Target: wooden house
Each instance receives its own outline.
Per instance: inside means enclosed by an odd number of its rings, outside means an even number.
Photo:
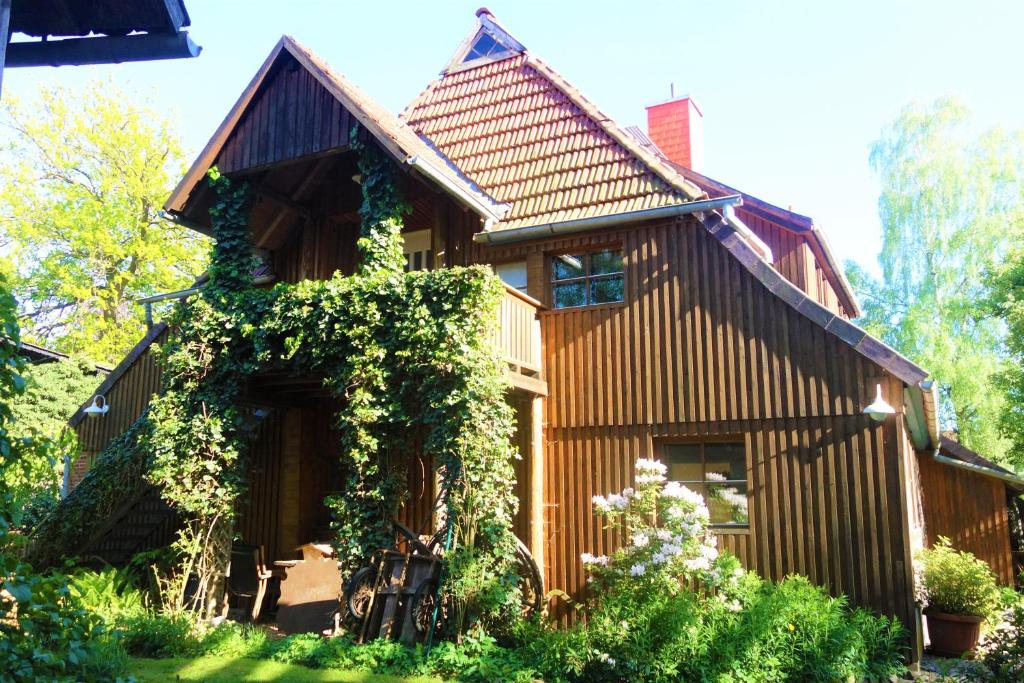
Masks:
[[[348,142],[352,126],[396,160],[412,210],[403,230],[410,269],[489,263],[508,285],[497,343],[508,363],[509,397],[517,412],[519,514],[515,528],[543,569],[546,587],[580,597],[586,583],[580,553],[606,553],[617,541],[593,516],[590,498],[629,486],[635,459],[654,456],[668,465],[669,475],[708,495],[720,546],[734,552],[747,567],[775,580],[796,572],[857,603],[900,618],[918,639],[920,619],[913,598],[912,553],[929,538],[921,483],[939,442],[933,385],[927,373],[850,322],[858,306],[822,234],[811,220],[735,190],[694,171],[696,105],[684,98],[650,108],[648,133],[623,129],[481,9],[472,30],[441,74],[397,118],[288,36],[278,43],[165,205],[181,224],[208,232],[211,196],[204,175],[209,166],[252,184],[258,197],[250,216],[253,242],[267,256],[267,280],[294,282],[354,269],[360,181]],[[330,403],[317,378],[262,376],[249,388],[252,404],[272,407],[254,446],[251,492],[242,507],[239,534],[277,557],[324,532],[328,511],[318,502],[337,487]],[[99,388],[112,407],[102,419],[72,419],[87,456],[93,456],[135,419],[159,386],[159,373],[149,349],[168,332],[158,324]],[[136,492],[117,515],[87,540],[91,552],[125,555],[169,533],[153,492]],[[401,515],[415,525],[428,513],[432,496],[428,452],[409,462],[410,495]],[[879,391],[896,413],[879,422],[864,413]]]

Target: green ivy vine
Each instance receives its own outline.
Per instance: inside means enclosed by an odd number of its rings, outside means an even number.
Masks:
[[[374,146],[361,142],[354,132],[351,142],[358,156],[363,196],[358,269],[354,275],[293,284],[279,283],[270,290],[254,288],[247,216],[248,190],[211,170],[209,178],[217,199],[210,211],[216,240],[208,285],[175,312],[171,325],[178,331],[162,351],[164,389],[135,430],[144,443],[146,475],[185,521],[176,544],[181,560],[173,585],[178,605],[184,605],[186,577],[200,578],[193,604],[211,615],[219,611],[223,579],[234,528],[235,502],[249,485],[246,450],[251,417],[240,406],[248,379],[265,369],[323,376],[327,389],[341,401],[339,459],[345,478],[344,489],[324,500],[333,513],[336,549],[347,574],[373,552],[394,542],[392,523],[402,501],[411,434],[422,435],[424,452],[430,453],[442,484],[451,541],[445,590],[454,598],[457,628],[498,620],[517,611],[519,595],[513,570],[514,544],[511,528],[517,504],[514,487],[513,413],[506,400],[507,384],[499,357],[489,341],[504,287],[486,266],[405,273],[401,242],[402,217],[408,210],[398,186],[396,166]],[[61,507],[66,508],[94,476],[92,472]],[[120,462],[138,464],[138,458],[121,457]],[[114,461],[105,453],[97,462]]]

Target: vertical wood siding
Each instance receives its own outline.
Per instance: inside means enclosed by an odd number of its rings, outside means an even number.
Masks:
[[[936,543],[940,536],[948,537],[956,548],[971,552],[988,563],[1004,585],[1013,586],[1013,572],[1005,485],[998,480],[938,462],[929,456],[921,454],[919,464],[924,503],[924,518],[928,544]]]
[[[894,419],[879,427],[860,414],[879,381],[893,404],[903,392],[900,383],[771,294],[696,223],[666,223],[499,248],[472,247],[474,259],[493,262],[525,258],[529,263],[554,252],[620,245],[625,255],[626,303],[541,313],[549,396],[545,401],[547,584],[580,599],[586,580],[579,558],[581,552],[606,553],[619,541],[592,515],[591,497],[630,486],[634,459],[657,454],[663,439],[736,436],[746,444],[751,505],[749,530],[720,534],[720,545],[737,554],[746,566],[776,580],[797,572],[858,603],[911,621],[905,497],[901,487],[900,440]],[[531,285],[531,295],[546,297],[546,288]]]
[[[256,95],[245,114],[225,144],[216,162],[222,172],[226,173],[263,167],[278,162],[290,160],[349,145],[350,127],[357,121],[307,70],[300,68],[294,59],[288,59],[275,69]]]
[[[114,383],[105,395],[110,408],[107,414],[98,418],[85,418],[75,428],[81,451],[81,458],[89,463],[112,440],[124,432],[139,416],[148,405],[152,396],[161,390],[160,369],[151,344]],[[167,330],[154,339],[154,344],[159,345],[167,342]]]

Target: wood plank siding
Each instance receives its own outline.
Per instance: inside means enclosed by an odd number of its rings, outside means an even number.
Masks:
[[[833,285],[829,280],[805,238],[800,234],[782,227],[770,220],[746,210],[741,206],[736,209],[737,216],[772,250],[774,260],[773,265],[780,273],[821,305],[847,318],[851,317],[850,313],[838,299]]]
[[[350,130],[357,120],[316,79],[310,72],[300,67],[295,59],[285,59],[275,66],[255,95],[247,110],[225,143],[216,161],[220,170],[225,173],[264,168],[281,161],[289,161],[348,146]]]
[[[124,369],[120,365],[111,374],[112,381],[109,388],[100,387],[110,408],[107,414],[99,418],[83,418],[74,426],[80,449],[80,455],[74,466],[70,483],[72,487],[80,481],[96,456],[106,447],[109,442],[123,433],[138,417],[149,404],[151,397],[161,390],[161,372],[154,353],[154,347],[166,342],[168,332],[165,328],[156,335],[148,335],[128,357]]]
[[[1005,484],[997,479],[938,462],[928,455],[923,454],[918,458],[924,502],[924,523],[929,546],[941,536],[949,537],[955,548],[971,552],[988,563],[1004,585],[1013,586],[1014,580]]]
[[[497,248],[472,245],[472,258],[483,261],[527,260],[531,265],[530,294],[548,301],[544,262],[551,254],[620,246],[625,256],[626,302],[619,304],[549,311],[540,314],[550,395],[545,402],[546,468],[547,584],[579,599],[585,581],[580,552],[606,553],[616,542],[592,514],[590,497],[630,486],[634,459],[658,454],[660,444],[670,439],[734,436],[746,445],[751,508],[749,529],[721,535],[721,545],[736,553],[746,566],[774,580],[798,572],[859,604],[900,616],[907,624],[912,616],[906,495],[901,486],[901,439],[894,419],[878,427],[861,414],[879,381],[890,398],[902,396],[902,384],[770,293],[692,219]]]

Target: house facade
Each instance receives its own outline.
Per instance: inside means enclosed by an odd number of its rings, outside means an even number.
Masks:
[[[352,130],[396,160],[410,211],[403,231],[410,270],[489,263],[508,286],[495,342],[508,365],[509,401],[516,408],[520,508],[514,527],[543,570],[545,586],[581,598],[587,585],[580,553],[608,553],[619,541],[592,513],[591,498],[630,485],[635,459],[655,456],[669,467],[669,475],[706,495],[720,547],[735,553],[746,567],[776,581],[797,572],[858,604],[901,618],[919,652],[921,620],[913,600],[912,553],[928,539],[920,463],[939,447],[934,388],[926,372],[849,322],[860,311],[825,238],[810,219],[744,194],[699,173],[699,108],[685,97],[648,108],[648,131],[621,128],[482,9],[472,30],[441,74],[396,118],[290,37],[281,39],[164,207],[181,224],[209,232],[208,167],[249,183],[256,197],[249,216],[254,245],[265,258],[261,282],[296,282],[355,269],[360,181],[348,140]],[[250,494],[241,504],[238,531],[245,542],[264,545],[273,559],[327,533],[328,513],[320,501],[341,486],[331,417],[336,409],[317,378],[267,374],[253,381],[247,401],[269,410],[253,441]],[[98,390],[112,407],[102,419],[72,418],[88,462],[139,416],[161,383],[152,350],[169,332],[157,324]],[[171,513],[158,514],[159,493],[139,489],[82,546],[118,559],[170,537]],[[408,464],[409,494],[400,516],[412,528],[428,525],[434,495],[429,453],[417,452]],[[896,413],[878,422],[864,413],[879,392]],[[561,619],[573,617],[564,602],[549,605]]]

